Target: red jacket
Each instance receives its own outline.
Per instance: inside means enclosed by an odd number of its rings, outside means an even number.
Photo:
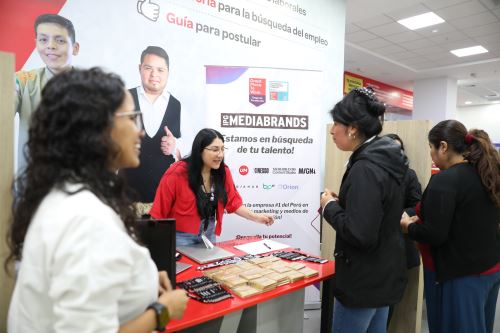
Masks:
[[[152,217],[157,219],[164,218],[176,218],[176,230],[193,234],[198,234],[200,228],[201,218],[197,210],[195,195],[189,186],[188,178],[187,163],[183,161],[178,161],[170,166],[164,174],[157,189],[155,197],[150,213]],[[224,209],[229,213],[236,211],[243,203],[242,199],[235,187],[229,168],[225,165],[225,189],[227,193],[227,203],[224,208],[223,203],[219,199],[216,213],[217,223],[215,232],[216,236],[221,234]]]

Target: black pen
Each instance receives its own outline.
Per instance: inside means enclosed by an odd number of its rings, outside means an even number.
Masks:
[[[271,248],[268,244],[264,243],[262,244],[269,249],[270,251],[271,249]]]

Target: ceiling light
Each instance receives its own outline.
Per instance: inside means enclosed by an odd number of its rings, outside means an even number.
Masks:
[[[468,105],[472,104],[472,101],[465,101],[464,104]]]
[[[434,25],[439,24],[445,22],[441,17],[432,12],[428,12],[423,14],[399,20],[397,22],[411,30],[414,30]]]
[[[450,52],[456,56],[459,57],[463,57],[473,55],[480,54],[488,52],[489,51],[482,46],[478,45],[479,46],[475,46],[466,48],[451,50]]]

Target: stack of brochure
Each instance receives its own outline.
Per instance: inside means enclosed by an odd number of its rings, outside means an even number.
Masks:
[[[245,298],[261,293],[262,291],[252,287],[248,285],[242,285],[232,289],[233,292],[238,296],[242,298]]]
[[[265,276],[259,278],[248,281],[248,284],[253,287],[262,291],[265,292],[275,289],[277,286],[277,281],[266,277]]]

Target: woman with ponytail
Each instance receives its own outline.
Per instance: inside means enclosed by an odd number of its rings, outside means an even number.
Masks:
[[[382,121],[385,108],[377,99],[370,88],[356,88],[336,104],[331,112],[334,122],[330,132],[337,147],[344,151],[352,151],[338,195],[326,189],[321,198],[324,219],[336,230],[335,256],[336,266],[333,290],[335,298],[333,321],[333,331],[354,333],[371,332],[386,332],[389,305],[397,304],[401,299],[406,285],[406,262],[403,237],[399,225],[400,218],[403,211],[405,194],[403,182],[408,169],[408,162],[399,145],[389,138],[378,136],[382,129]]]
[[[429,329],[430,333],[493,332],[495,310],[500,283],[500,243],[499,232],[500,210],[500,159],[486,132],[479,130],[467,131],[464,125],[455,120],[445,120],[434,126],[428,134],[431,158],[441,171],[432,177],[424,193],[420,207],[417,211],[418,216],[402,218],[401,223],[403,230],[408,232],[409,237],[424,245],[421,249],[424,265],[425,291]]]

